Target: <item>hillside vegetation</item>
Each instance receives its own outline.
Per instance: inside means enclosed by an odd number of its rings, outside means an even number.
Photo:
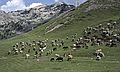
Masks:
[[[59,62],[53,61],[55,62],[50,62],[50,58],[56,53],[60,54],[61,55],[66,52],[71,52],[71,49],[65,50],[61,49],[63,48],[58,48],[58,50],[54,51],[52,55],[48,56],[43,55],[38,63],[34,58],[26,59],[21,55],[7,55],[8,50],[12,49],[12,47],[15,43],[20,42],[22,41],[27,42],[35,40],[43,40],[48,39],[48,43],[50,43],[52,39],[53,40],[57,39],[61,39],[65,40],[65,44],[66,46],[70,46],[75,42],[71,42],[71,39],[66,40],[67,36],[70,38],[76,33],[77,33],[77,37],[74,39],[77,39],[82,36],[84,35],[84,30],[88,27],[94,27],[100,24],[106,24],[106,22],[108,22],[112,20],[114,21],[118,21],[118,25],[117,26],[119,30],[120,24],[120,5],[119,0],[116,0],[115,2],[111,2],[112,5],[104,6],[105,5],[98,7],[100,6],[94,7],[92,6],[92,9],[90,6],[93,5],[94,5],[94,1],[96,3],[97,0],[89,0],[77,8],[56,18],[51,20],[43,25],[40,26],[36,28],[30,32],[5,40],[1,40],[0,43],[0,72],[44,72],[120,72],[120,68],[119,70],[120,64],[120,47],[118,42],[118,45],[115,47],[109,47],[104,45],[96,46],[89,46],[88,49],[83,48],[79,49],[75,52],[72,52],[73,56],[74,56],[72,60],[70,61],[68,61],[64,60],[63,62]],[[100,47],[103,51],[105,55],[106,56],[99,61],[97,61],[94,59],[93,52]],[[49,44],[47,48],[48,50],[54,48],[51,46]],[[97,4],[101,4],[100,0],[98,0]],[[105,4],[109,4],[109,2],[104,2]],[[114,0],[106,0],[108,1],[112,1]],[[88,9],[89,7],[91,8],[89,9]],[[101,0],[103,1],[105,0]]]

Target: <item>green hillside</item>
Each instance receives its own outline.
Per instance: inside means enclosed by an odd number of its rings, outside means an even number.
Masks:
[[[35,41],[48,39],[48,44],[47,50],[49,50],[53,48],[55,48],[50,45],[51,40],[60,39],[61,39],[65,41],[65,46],[70,46],[75,42],[71,42],[71,39],[66,40],[67,36],[70,38],[76,33],[77,33],[77,38],[76,36],[75,40],[84,35],[83,34],[84,29],[90,26],[94,27],[102,23],[103,24],[111,20],[118,20],[116,21],[120,22],[120,4],[118,3],[114,3],[112,4],[113,6],[106,9],[105,8],[101,8],[95,9],[85,12],[83,11],[89,6],[88,2],[86,2],[79,7],[54,19],[50,20],[49,22],[38,27],[32,31],[28,33],[24,34],[5,40],[1,40],[0,43],[0,72],[120,72],[120,48],[119,43],[117,47],[109,47],[104,45],[96,46],[89,46],[88,49],[83,48],[76,50],[78,51],[72,52],[72,53],[74,57],[73,58],[71,61],[66,61],[66,58],[63,62],[59,62],[53,61],[55,62],[50,62],[50,58],[54,56],[54,54],[59,53],[57,54],[64,55],[62,54],[71,52],[72,49],[71,48],[67,50],[63,50],[62,47],[58,48],[59,49],[55,51],[50,55],[48,56],[44,55],[48,52],[46,50],[43,56],[41,57],[39,62],[35,61],[37,60],[32,58],[32,57],[29,59],[25,59],[23,55],[19,54],[20,55],[7,55],[7,52],[12,49],[12,47],[15,43],[23,41],[26,42],[37,40]],[[101,48],[105,54],[105,57],[103,58],[99,61],[94,60],[95,56],[93,54],[97,48]],[[119,22],[118,27],[119,29],[120,24]],[[53,28],[53,32],[52,30]]]

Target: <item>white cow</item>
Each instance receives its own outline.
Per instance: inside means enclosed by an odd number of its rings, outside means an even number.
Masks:
[[[56,57],[60,57],[60,55],[59,54],[55,54]]]
[[[26,57],[27,60],[30,56],[30,54],[27,54],[25,55]]]

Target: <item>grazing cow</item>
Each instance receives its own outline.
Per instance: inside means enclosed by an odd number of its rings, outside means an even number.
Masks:
[[[50,61],[54,61],[55,59],[53,56],[50,60]]]
[[[24,46],[20,49],[23,51],[24,51],[25,47]]]
[[[33,51],[37,50],[36,49],[36,47],[33,47]]]
[[[74,37],[76,38],[77,37],[77,33],[75,33]]]
[[[59,46],[60,47],[63,45],[60,43]]]
[[[47,52],[46,55],[47,56],[51,53]]]
[[[23,42],[22,41],[21,46],[25,46],[25,42]]]
[[[97,49],[96,52],[97,53],[101,52],[103,50],[101,49]]]
[[[101,57],[105,57],[104,53],[103,52],[99,52],[98,56],[99,55]]]
[[[21,51],[20,49],[20,53],[23,53],[22,49]]]
[[[41,51],[39,54],[39,57],[43,56],[42,55]]]
[[[34,41],[33,39],[33,43],[36,43],[35,39]]]
[[[63,57],[59,57],[55,60],[58,61],[63,61]]]
[[[57,48],[53,48],[53,51],[57,50]]]
[[[42,48],[41,52],[43,53],[44,51]]]
[[[40,60],[40,59],[36,59],[38,63]]]
[[[30,55],[29,54],[25,54],[26,58],[25,56],[25,59],[28,59]]]
[[[64,52],[63,57],[66,57],[68,55],[65,53]]]
[[[76,51],[77,49],[78,48],[73,48],[73,51]]]
[[[107,26],[110,26],[111,23],[107,23]]]
[[[39,54],[37,53],[39,52],[35,51],[35,55]]]
[[[33,59],[37,59],[37,54],[36,56],[35,54]]]
[[[55,54],[55,57],[60,57],[60,55],[59,54]]]
[[[53,43],[52,41],[52,47],[56,46],[55,45],[54,41]]]
[[[64,45],[64,41],[62,39],[61,43],[62,47]]]
[[[66,39],[67,40],[70,38],[67,36]]]
[[[20,43],[16,43],[15,47],[18,48],[19,44]]]
[[[46,50],[47,47],[44,47],[43,50]]]
[[[75,40],[75,38],[72,38],[72,42],[76,41]]]
[[[96,58],[97,61],[101,60],[101,56],[100,58],[99,54]]]
[[[34,48],[36,44],[34,43],[32,45]]]
[[[110,42],[110,47],[116,47],[118,45],[116,43],[112,42],[111,44]]]
[[[50,53],[51,55],[53,50],[49,50],[48,52],[47,50],[46,56],[50,55]]]
[[[113,25],[117,24],[116,20],[115,22],[114,20]]]
[[[68,55],[68,57],[67,61],[69,61],[74,57],[71,55],[72,54]]]
[[[65,50],[69,48],[70,47],[66,46],[62,48]]]
[[[98,24],[100,25],[97,27],[101,28],[102,26],[102,24]]]
[[[54,40],[55,43],[57,43],[57,40]]]
[[[96,56],[101,52],[102,52],[102,49],[98,49],[95,51],[96,52],[92,54]]]
[[[11,51],[8,51],[8,55],[12,54],[11,53]]]
[[[16,50],[15,53],[15,55],[18,55],[18,52],[20,51]]]
[[[76,47],[78,45],[74,44],[73,43],[73,47]]]
[[[32,50],[28,49],[28,53],[32,52],[30,51]]]

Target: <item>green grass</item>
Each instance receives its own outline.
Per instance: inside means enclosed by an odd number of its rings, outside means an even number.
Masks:
[[[72,61],[69,62],[65,60],[66,61],[60,62],[50,62],[49,60],[51,56],[45,57],[47,56],[43,56],[40,60],[40,62],[38,62],[35,60],[31,58],[27,60],[23,59],[25,58],[20,55],[16,56],[7,56],[7,51],[12,48],[12,44],[13,46],[16,42],[34,40],[43,40],[48,38],[50,42],[53,39],[59,39],[57,38],[64,39],[65,39],[67,34],[68,34],[70,38],[74,33],[78,33],[78,37],[83,35],[82,34],[84,29],[85,28],[89,26],[95,26],[105,21],[111,20],[115,20],[119,18],[120,18],[120,14],[119,10],[115,10],[110,9],[106,10],[97,10],[86,13],[81,12],[81,11],[83,7],[82,6],[73,11],[72,11],[56,19],[54,19],[45,24],[38,27],[32,31],[25,34],[20,35],[6,40],[1,40],[0,43],[0,72],[120,72],[120,46],[113,48],[111,48],[104,46],[97,47],[99,46],[90,47],[87,49],[81,49],[75,52],[73,52],[74,57]],[[50,25],[52,24],[54,26],[64,22],[67,20],[67,17],[70,17],[70,19],[69,23],[65,24],[61,27],[49,33],[44,35],[45,31],[46,31],[45,28]],[[98,48],[102,48],[104,53],[105,53],[105,58],[104,58],[100,61],[90,59],[95,57],[91,54]],[[58,53],[63,54],[61,53],[68,52],[61,49],[60,49],[56,51],[51,55],[54,55],[54,53]],[[69,40],[65,42],[67,45],[71,45],[72,44],[70,40]],[[50,45],[49,48],[52,48]],[[88,15],[89,14],[91,15]]]

